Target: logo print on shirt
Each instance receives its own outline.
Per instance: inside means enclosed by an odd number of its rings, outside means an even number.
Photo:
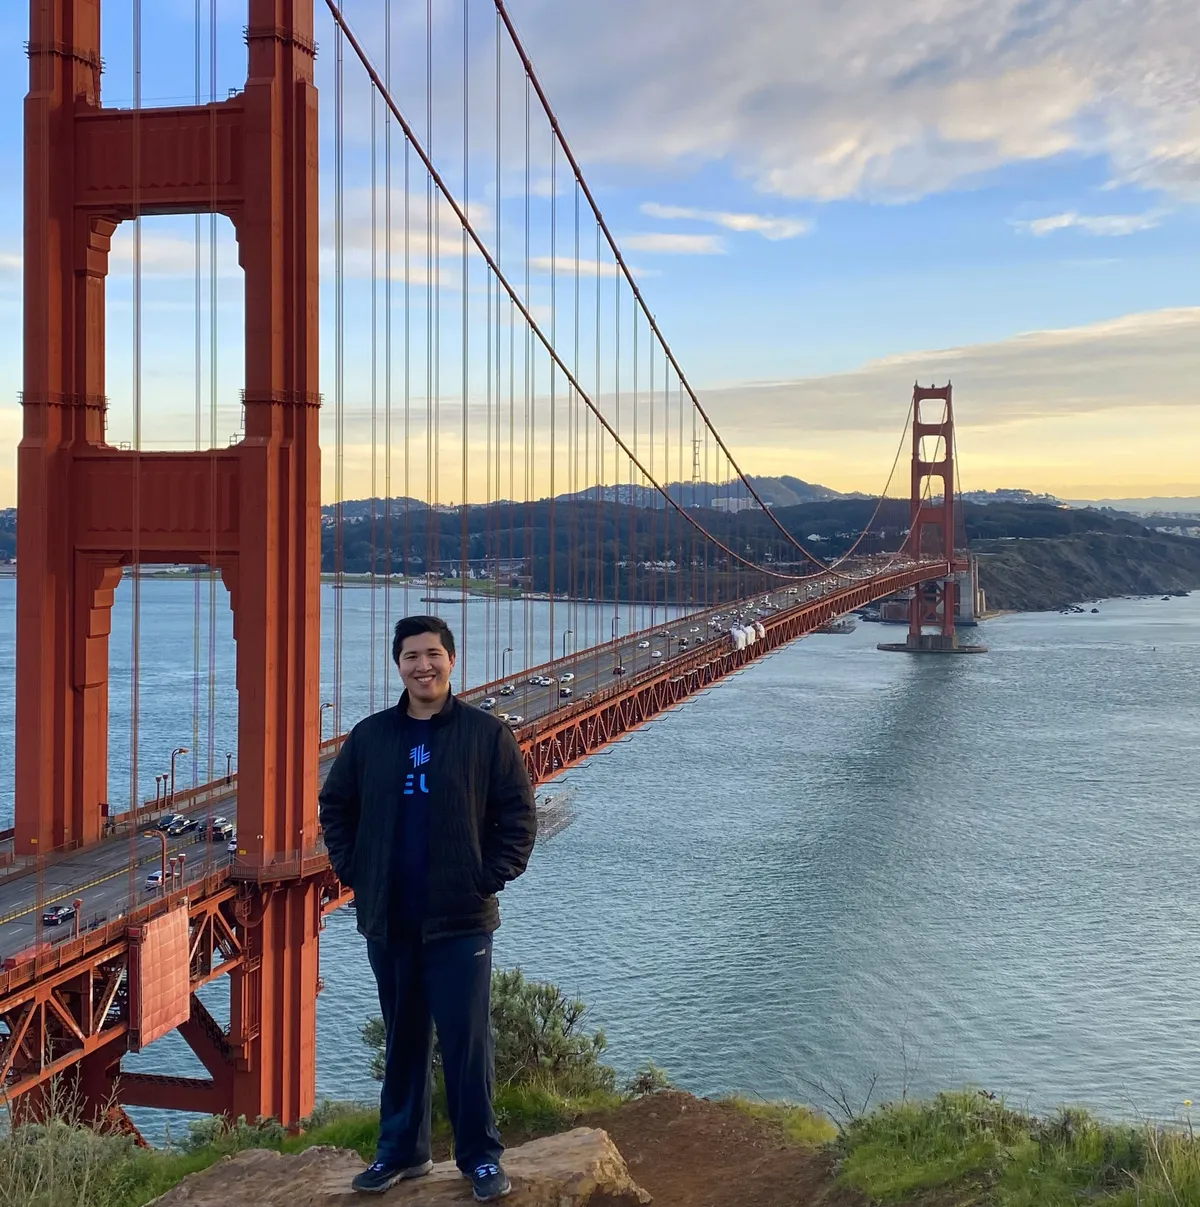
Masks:
[[[431,759],[431,753],[423,743],[410,749],[410,761],[414,770],[406,775],[404,795],[412,795],[418,792],[427,795],[429,791],[426,782],[426,775],[423,771],[418,775],[415,769],[427,765]]]

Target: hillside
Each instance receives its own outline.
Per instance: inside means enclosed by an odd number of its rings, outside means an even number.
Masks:
[[[1091,599],[1128,595],[1162,594],[1200,589],[1200,541],[1145,532],[1095,532],[1052,538],[996,539],[972,541],[971,548],[979,556],[980,582],[986,593],[989,608],[1024,611],[1052,610]]]

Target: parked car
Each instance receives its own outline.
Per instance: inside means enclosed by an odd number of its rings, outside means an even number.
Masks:
[[[74,907],[66,904],[58,904],[49,907],[42,913],[42,921],[44,925],[56,926],[69,919],[74,917]]]

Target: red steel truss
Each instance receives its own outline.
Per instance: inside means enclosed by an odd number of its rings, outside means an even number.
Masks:
[[[612,688],[582,706],[557,712],[545,721],[523,727],[520,737],[528,768],[535,784],[551,779],[683,700],[770,652],[817,629],[834,618],[883,597],[949,574],[948,563],[929,563],[888,573],[841,589],[773,615],[763,623],[767,635],[743,649],[702,647],[689,657],[672,659],[661,671]]]

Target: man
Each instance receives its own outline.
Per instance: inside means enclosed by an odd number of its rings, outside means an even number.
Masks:
[[[364,718],[349,733],[320,792],[320,818],[334,872],[355,894],[357,921],[377,983],[386,1036],[379,1139],[375,1162],[352,1180],[354,1190],[380,1194],[398,1181],[430,1172],[431,1055],[436,1022],[458,1167],[472,1182],[475,1200],[486,1202],[509,1194],[510,1181],[499,1163],[503,1148],[493,1115],[494,1047],[490,1025],[491,937],[500,922],[495,894],[524,871],[537,833],[533,792],[520,750],[509,728],[492,715],[457,701],[449,687],[456,654],[453,633],[440,617],[412,615],[397,622],[391,651],[405,688],[398,705]]]

